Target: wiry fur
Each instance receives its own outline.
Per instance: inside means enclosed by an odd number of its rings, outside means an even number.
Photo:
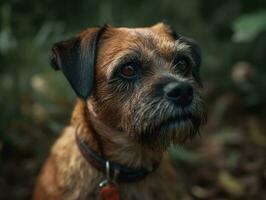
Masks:
[[[80,136],[85,138],[92,146],[96,146],[94,139],[85,136],[91,134],[87,129],[88,125],[85,118],[88,117],[84,111],[86,104],[79,100],[73,114],[72,125],[64,130],[63,134],[53,147],[50,155],[45,165],[39,178],[39,182],[35,190],[34,200],[58,200],[62,199],[67,200],[99,200],[98,189],[98,184],[104,179],[103,174],[95,169],[83,158],[75,144],[75,132],[78,125],[82,131],[79,132]],[[158,169],[146,179],[135,183],[127,183],[119,185],[122,199],[131,200],[135,200],[140,199],[140,194],[142,200],[174,200],[176,195],[173,187],[175,183],[175,174],[173,169],[169,162],[165,157],[164,161]],[[109,127],[101,127],[101,136],[104,146],[106,155],[110,160],[133,167],[137,167],[141,166],[149,168],[154,161],[161,161],[162,157],[162,152],[156,153],[144,148],[128,139],[128,136],[122,133],[109,132]],[[96,127],[101,126],[98,122],[94,121]],[[166,184],[157,184],[162,182]],[[108,136],[112,133],[112,137]]]
[[[131,167],[143,167],[148,169],[152,167],[154,163],[160,163],[160,167],[143,180],[135,183],[118,184],[122,200],[172,200],[177,198],[173,187],[175,183],[174,172],[169,162],[163,159],[163,154],[170,143],[178,144],[195,135],[206,119],[203,102],[200,93],[200,86],[192,72],[185,76],[175,67],[174,58],[180,55],[185,55],[189,58],[191,66],[198,71],[199,64],[195,57],[192,46],[180,39],[174,37],[168,26],[160,23],[152,27],[135,29],[106,27],[98,41],[97,58],[95,65],[95,79],[92,93],[86,101],[78,100],[72,116],[71,125],[65,129],[62,135],[55,144],[48,159],[45,164],[39,177],[34,196],[35,200],[50,199],[71,199],[86,200],[99,199],[98,190],[98,183],[105,178],[102,173],[98,171],[84,159],[75,143],[75,132],[97,152],[102,152],[107,159]],[[192,85],[194,90],[193,101],[189,106],[182,108],[165,99],[162,90],[163,86],[172,81],[185,81]],[[142,72],[134,82],[122,79],[115,75],[120,65],[129,61],[139,62]],[[81,47],[91,38],[89,29],[78,36],[82,42]]]

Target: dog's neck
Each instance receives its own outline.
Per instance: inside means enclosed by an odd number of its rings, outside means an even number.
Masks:
[[[82,139],[86,141],[90,147],[100,154],[104,154],[103,156],[107,159],[114,162],[130,167],[134,167],[136,168],[140,167],[151,168],[155,163],[159,163],[161,161],[163,153],[162,151],[156,151],[145,147],[138,143],[132,138],[127,134],[119,131],[115,131],[111,129],[104,124],[99,120],[97,118],[88,107],[87,103],[82,101],[78,100],[72,116],[72,125],[76,127],[82,125],[79,129],[79,135]]]

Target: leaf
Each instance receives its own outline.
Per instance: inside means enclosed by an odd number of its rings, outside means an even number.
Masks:
[[[249,130],[248,133],[249,133],[251,138],[257,145],[262,146],[266,146],[266,137],[260,126],[260,125],[257,119],[253,117],[254,118],[250,118],[248,122],[248,126]]]
[[[233,24],[233,30],[234,32],[233,37],[233,41],[238,42],[250,42],[255,39],[260,32],[264,30],[266,30],[266,10],[250,14],[243,15],[236,19]]]
[[[238,196],[243,194],[245,189],[243,184],[237,179],[230,174],[229,172],[224,170],[225,171],[221,171],[219,175],[219,181],[223,188],[228,192],[233,195],[234,195]]]

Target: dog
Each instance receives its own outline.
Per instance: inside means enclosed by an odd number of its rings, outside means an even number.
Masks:
[[[140,28],[116,28],[109,25],[88,29],[68,40],[54,44],[51,56],[51,64],[54,69],[62,71],[77,96],[77,101],[73,112],[70,126],[66,127],[60,137],[53,146],[50,155],[42,169],[37,181],[33,198],[37,200],[59,200],[63,199],[76,200],[95,200],[99,199],[108,200],[172,200],[178,198],[174,186],[176,184],[175,173],[168,156],[164,155],[170,144],[179,145],[196,135],[206,120],[206,114],[202,97],[202,85],[200,76],[201,50],[198,44],[193,40],[176,33],[170,26],[164,23],[159,23],[150,27]]]

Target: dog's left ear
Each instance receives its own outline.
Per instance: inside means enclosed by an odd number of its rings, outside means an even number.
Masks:
[[[101,28],[93,28],[86,31],[75,37],[65,41],[54,44],[52,48],[52,52],[50,60],[52,67],[56,70],[60,70],[62,71],[77,95],[79,97],[85,100],[88,98],[92,91],[94,83],[94,76],[95,66],[97,55],[97,46],[100,36],[104,31],[106,27]]]

